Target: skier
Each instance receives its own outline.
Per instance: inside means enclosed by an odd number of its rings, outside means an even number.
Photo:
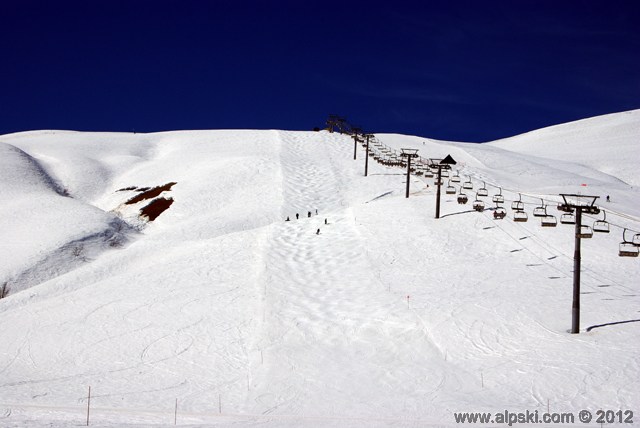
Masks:
[[[289,216],[288,216],[285,221],[288,221],[286,222],[290,221],[290,220]]]
[[[310,219],[311,215],[311,211],[308,211],[308,216]]]
[[[296,213],[296,219],[299,219],[299,213]]]
[[[606,197],[606,201],[609,202],[610,202],[610,198],[608,194]]]
[[[318,227],[316,234],[319,235],[320,231],[320,230]]]
[[[327,223],[328,225],[327,220],[325,217],[324,224],[327,225]]]
[[[315,210],[315,214],[317,215],[318,214],[318,210],[316,208]]]

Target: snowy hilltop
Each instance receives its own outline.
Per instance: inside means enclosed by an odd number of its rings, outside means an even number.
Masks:
[[[640,109],[559,125],[485,144],[451,142],[394,134],[370,135],[368,175],[364,176],[366,143],[351,136],[329,131],[229,130],[181,131],[150,134],[37,131],[0,135],[0,297],[0,427],[75,426],[86,423],[89,406],[91,426],[220,426],[290,427],[455,426],[454,412],[574,412],[603,409],[640,411],[640,282],[640,257],[619,257],[621,247],[637,253],[640,240]],[[562,223],[561,194],[595,196],[600,213],[583,215],[583,224],[596,232],[582,243],[580,334],[571,334],[575,225]],[[436,193],[433,163],[449,155],[457,162],[443,179],[440,219],[435,219]],[[406,170],[399,155],[401,148],[418,149],[410,181],[410,198],[405,198]],[[457,203],[464,192],[469,203]],[[484,210],[472,209],[479,200]]]

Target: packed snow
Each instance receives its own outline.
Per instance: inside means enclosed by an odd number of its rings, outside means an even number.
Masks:
[[[441,193],[441,217],[436,220],[434,179],[412,174],[410,197],[405,199],[406,169],[381,165],[370,157],[368,176],[364,177],[365,148],[359,143],[355,161],[353,138],[338,133],[267,130],[182,131],[147,134],[35,131],[0,136],[0,286],[7,283],[8,294],[0,302],[0,427],[60,427],[86,425],[88,390],[90,386],[90,426],[242,426],[387,427],[456,426],[454,412],[491,412],[631,410],[640,420],[640,282],[640,258],[618,256],[619,243],[640,233],[640,109],[556,126],[485,144],[449,142],[395,134],[375,134],[376,140],[390,149],[413,148],[424,158],[441,159],[450,154],[457,162],[443,186],[472,182],[467,205],[458,205],[455,194]],[[557,219],[560,193],[598,196],[602,214],[583,216],[587,226],[606,215],[611,231],[582,240],[580,334],[570,334],[573,280],[574,226],[542,227],[532,211],[542,204]],[[174,202],[152,222],[140,215],[141,209],[159,197]],[[492,195],[503,193],[507,217],[494,220]],[[528,222],[514,222],[510,204],[517,199],[525,204]],[[482,199],[488,209],[479,213],[470,208],[473,200]],[[134,197],[156,187],[149,198],[131,203]],[[480,187],[488,189],[488,198],[475,195]],[[462,181],[450,183],[456,173]]]

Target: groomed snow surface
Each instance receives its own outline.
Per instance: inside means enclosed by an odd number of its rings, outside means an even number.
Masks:
[[[405,170],[369,163],[369,177],[363,177],[365,151],[359,146],[355,162],[353,139],[336,133],[275,131],[192,131],[140,134],[39,131],[0,136],[0,286],[6,282],[10,293],[0,301],[0,425],[10,427],[62,427],[86,425],[87,392],[91,386],[91,427],[174,426],[246,427],[403,427],[456,426],[452,412],[547,411],[576,413],[582,409],[633,410],[635,423],[640,423],[640,321],[586,330],[589,326],[640,319],[640,259],[617,256],[624,226],[629,240],[640,231],[640,110],[573,122],[486,144],[452,143],[402,135],[378,134],[375,138],[392,148],[413,147],[425,158],[453,157],[462,182],[472,180],[469,205],[458,205],[455,195],[442,194],[441,219],[435,220],[434,179],[412,176],[410,199],[405,199]],[[582,241],[581,334],[571,335],[574,226],[542,227],[532,213],[542,197],[555,217],[559,192],[597,195],[612,230]],[[173,204],[152,223],[141,219],[138,212],[149,201],[125,204],[144,189],[176,182],[159,196],[173,199]],[[508,214],[504,220],[493,220],[491,198],[501,186]],[[510,205],[521,193],[530,221],[516,224]],[[484,212],[473,211],[470,206],[483,182],[489,191]],[[589,226],[602,215],[584,217]]]

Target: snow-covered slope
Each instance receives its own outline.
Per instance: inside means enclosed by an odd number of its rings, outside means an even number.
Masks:
[[[173,426],[177,401],[177,424],[224,426],[454,426],[457,411],[547,410],[577,413],[580,409],[639,409],[640,359],[637,353],[640,323],[633,322],[586,330],[591,325],[640,319],[639,259],[617,257],[623,227],[640,231],[640,196],[635,188],[639,112],[628,112],[551,128],[493,143],[478,145],[385,134],[376,137],[389,147],[415,147],[426,159],[453,155],[459,176],[496,193],[500,187],[508,205],[521,194],[531,220],[525,223],[493,219],[491,210],[478,213],[443,193],[441,218],[436,221],[433,179],[413,176],[411,198],[404,198],[404,170],[369,162],[369,177],[363,177],[364,151],[353,161],[353,139],[325,132],[248,131],[189,131],[152,134],[119,134],[42,131],[0,136],[0,228],[0,284],[7,282],[11,293],[0,301],[0,426],[68,426],[83,423],[88,389],[91,385],[91,426]],[[570,335],[574,229],[566,225],[543,229],[531,213],[540,200],[559,201],[558,193],[611,194],[611,203],[600,200],[612,225],[610,233],[583,240],[581,335]],[[152,223],[139,218],[140,209],[153,198],[173,199],[173,204]],[[568,141],[580,149],[570,130],[580,134],[585,148],[578,159],[550,151],[550,141]],[[147,200],[129,203],[146,189],[168,184]],[[621,141],[615,150],[599,146],[596,140]]]
[[[640,175],[638,171],[638,162],[640,158],[640,109],[626,112],[607,115],[550,127],[490,143],[489,145],[527,155],[556,160],[560,159],[578,163],[595,170],[609,175],[626,183],[636,187],[640,185]]]

